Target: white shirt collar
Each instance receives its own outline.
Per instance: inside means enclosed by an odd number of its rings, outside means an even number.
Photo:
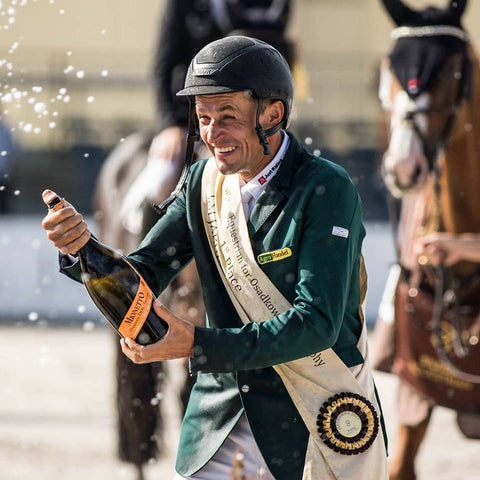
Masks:
[[[274,176],[277,172],[281,162],[287,151],[290,141],[289,136],[282,130],[283,138],[282,143],[277,153],[267,166],[246,184],[242,179],[240,189],[244,211],[247,219],[248,219],[252,210],[258,199],[266,187],[268,183]]]
[[[288,135],[282,130],[283,140],[281,145],[277,153],[273,158],[253,179],[246,183],[242,182],[240,188],[242,193],[248,192],[254,198],[255,202],[264,190],[269,181],[272,179],[277,172],[289,146],[290,140]]]

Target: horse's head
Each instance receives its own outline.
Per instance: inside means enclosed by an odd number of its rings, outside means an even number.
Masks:
[[[383,160],[383,172],[386,184],[395,196],[399,196],[405,191],[421,187],[430,172],[437,167],[436,160],[443,150],[450,134],[456,113],[468,87],[469,60],[467,54],[467,36],[461,26],[460,20],[467,0],[451,0],[448,7],[444,9],[430,7],[416,12],[403,4],[401,0],[383,0],[384,5],[397,26],[391,33],[395,43],[389,55],[382,63],[379,94],[384,108],[388,113],[390,124],[390,136],[389,145]]]

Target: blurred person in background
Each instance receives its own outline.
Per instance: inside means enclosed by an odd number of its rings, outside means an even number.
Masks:
[[[153,83],[156,99],[157,131],[136,132],[119,144],[104,163],[97,183],[94,204],[100,240],[126,253],[132,252],[159,217],[151,205],[161,203],[173,191],[182,171],[185,153],[185,142],[188,120],[188,100],[175,95],[183,86],[188,66],[195,53],[205,45],[226,35],[241,33],[264,40],[276,47],[292,65],[294,57],[293,44],[286,38],[286,29],[290,13],[290,0],[167,0],[161,20],[153,70]],[[121,351],[116,341],[117,409],[120,459],[135,464],[139,479],[144,478],[143,465],[162,452],[162,436],[164,423],[159,405],[168,371],[161,362],[136,366]],[[193,261],[161,296],[162,301],[178,315],[199,326],[204,322],[204,308],[201,289],[195,265]],[[183,415],[195,377],[189,376],[185,367],[185,378],[179,394]],[[207,158],[210,154],[200,142],[195,149],[196,158]]]
[[[10,212],[10,201],[13,194],[14,170],[19,153],[18,148],[8,125],[0,118],[0,214],[4,214]]]

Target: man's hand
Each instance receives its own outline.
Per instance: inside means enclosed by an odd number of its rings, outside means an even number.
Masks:
[[[141,364],[193,356],[194,332],[194,325],[174,315],[162,304],[157,300],[155,300],[153,306],[155,313],[168,323],[169,327],[165,336],[160,340],[153,344],[145,346],[139,344],[130,338],[125,339],[121,338],[121,347],[124,354],[137,364]]]
[[[91,235],[83,216],[76,211],[74,207],[64,200],[65,207],[58,210],[49,212],[42,222],[42,227],[47,233],[47,237],[62,254],[76,254],[88,241]],[[42,199],[47,206],[57,195],[52,190],[45,190],[42,194]]]

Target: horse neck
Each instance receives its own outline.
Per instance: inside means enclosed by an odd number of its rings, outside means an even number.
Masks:
[[[472,83],[469,97],[463,100],[461,107],[458,113],[448,145],[443,155],[439,159],[441,167],[440,188],[440,203],[435,202],[432,197],[429,219],[432,226],[438,222],[434,220],[437,215],[436,209],[440,208],[443,222],[442,229],[454,233],[472,232],[480,233],[480,189],[477,184],[480,174],[480,108],[480,70],[478,58],[471,47],[469,52],[472,63]],[[433,198],[434,193],[430,193]]]

